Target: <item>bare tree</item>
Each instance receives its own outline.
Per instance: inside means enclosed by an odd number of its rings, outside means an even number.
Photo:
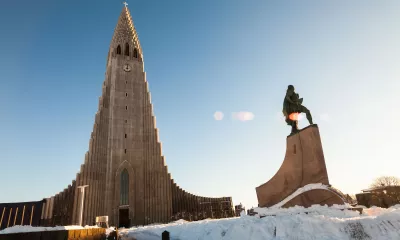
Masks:
[[[374,180],[374,182],[369,186],[372,188],[380,187],[391,186],[400,186],[400,178],[399,178],[392,176],[383,176]]]

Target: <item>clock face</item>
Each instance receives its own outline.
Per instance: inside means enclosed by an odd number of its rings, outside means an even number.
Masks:
[[[131,68],[129,64],[125,64],[123,68],[124,71],[128,72],[132,69]]]

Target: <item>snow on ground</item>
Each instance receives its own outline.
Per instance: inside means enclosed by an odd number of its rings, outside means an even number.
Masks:
[[[21,233],[19,232],[31,232],[48,231],[67,230],[71,230],[89,228],[97,228],[97,226],[84,226],[86,227],[71,225],[73,226],[67,226],[47,227],[41,227],[23,226],[17,225],[12,227],[6,228],[0,231],[0,234]]]
[[[256,240],[267,239],[284,240],[288,239],[305,240],[320,240],[353,239],[360,240],[364,239],[373,240],[400,239],[400,204],[387,209],[375,207],[364,209],[361,215],[356,211],[346,210],[347,206],[335,206],[331,207],[315,205],[309,208],[295,207],[286,209],[276,208],[260,208],[254,209],[260,213],[255,216],[249,216],[245,215],[240,217],[224,219],[210,219],[194,222],[189,222],[181,220],[168,224],[155,224],[148,226],[126,229],[119,229],[122,239],[153,240],[160,240],[162,232],[166,230],[170,232],[171,240],[214,240],[218,239],[241,240]],[[20,232],[49,231],[71,229],[84,229],[80,226],[44,227],[16,226],[1,230],[0,234]],[[85,226],[85,228],[91,228],[97,226]],[[260,219],[259,215],[266,216]],[[108,231],[112,231],[111,227]]]
[[[269,215],[262,218],[255,216],[245,216],[234,218],[216,220],[210,219],[194,222],[188,222],[181,220],[168,224],[164,224],[126,229],[119,229],[122,239],[153,240],[160,240],[162,232],[166,230],[170,232],[171,240],[214,240],[218,239],[241,240],[261,240],[269,239],[284,240],[288,239],[305,240],[337,240],[355,239],[359,240],[366,239],[373,240],[400,239],[400,204],[388,209],[376,208],[365,209],[361,215],[357,211],[345,210],[346,206],[336,206],[332,207],[322,206],[313,206],[306,209],[302,207],[295,207],[287,209],[265,209],[264,213]]]
[[[115,231],[115,227],[111,227],[107,229],[106,230],[106,236],[109,236],[110,233],[114,231]]]

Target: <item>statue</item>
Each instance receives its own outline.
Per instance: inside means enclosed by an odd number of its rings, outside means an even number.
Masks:
[[[291,134],[298,132],[298,122],[297,115],[300,113],[305,113],[310,125],[312,125],[313,124],[312,117],[310,112],[306,107],[302,105],[303,99],[304,98],[299,98],[299,94],[296,93],[293,85],[289,85],[287,90],[286,93],[283,104],[283,113],[285,117],[285,120],[288,125],[292,126],[292,129]]]

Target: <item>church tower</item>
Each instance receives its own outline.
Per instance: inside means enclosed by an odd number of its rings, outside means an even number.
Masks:
[[[42,215],[44,225],[59,225],[78,224],[83,201],[83,210],[82,215],[83,225],[93,225],[95,220],[96,216],[108,216],[110,225],[119,226],[145,225],[152,223],[163,223],[178,219],[197,220],[209,217],[229,217],[234,216],[231,197],[217,198],[207,198],[194,195],[183,190],[174,182],[169,173],[162,154],[153,112],[148,85],[144,68],[143,52],[128,8],[125,4],[119,17],[111,42],[107,60],[105,79],[103,83],[102,91],[89,144],[89,149],[74,182],[61,192],[46,200]],[[84,195],[78,186],[86,186]]]
[[[93,220],[95,215],[108,215],[110,222],[123,221],[123,225],[132,223],[143,224],[147,221],[165,222],[172,215],[171,192],[171,185],[166,167],[161,152],[161,146],[158,140],[158,135],[152,110],[144,66],[142,49],[127,6],[122,9],[110,46],[105,79],[103,86],[103,94],[101,98],[88,154],[87,166],[83,167],[79,179],[78,185],[88,185],[84,209],[83,220],[86,224],[90,224],[89,219]],[[97,173],[97,167],[101,168],[103,182],[97,187],[96,179],[92,177],[91,171],[87,172],[85,168],[92,169]],[[104,206],[96,206],[95,201],[100,198],[104,201]],[[104,188],[99,193],[97,188]]]

